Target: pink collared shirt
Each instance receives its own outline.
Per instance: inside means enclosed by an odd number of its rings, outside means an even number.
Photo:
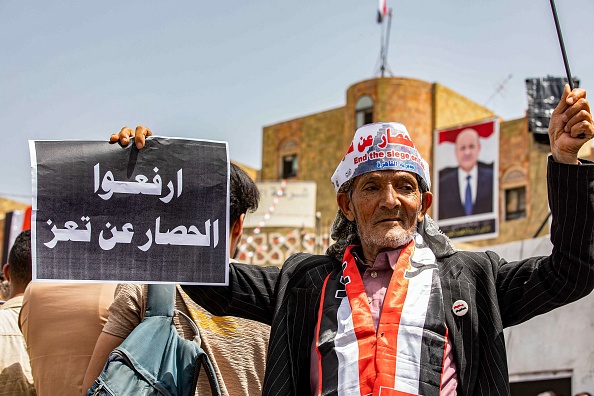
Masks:
[[[378,254],[373,265],[369,266],[354,253],[355,259],[360,269],[365,268],[361,275],[370,306],[374,326],[377,331],[379,323],[384,300],[387,289],[401,250],[398,249]],[[456,396],[458,380],[456,373],[456,366],[450,341],[448,340],[446,347],[446,355],[444,361],[444,371],[442,377],[441,394],[447,396]],[[316,395],[319,385],[318,356],[316,350],[315,336],[311,346],[310,355],[310,385],[312,395]]]

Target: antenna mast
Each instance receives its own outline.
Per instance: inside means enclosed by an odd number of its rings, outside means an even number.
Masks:
[[[377,67],[374,75],[380,74],[381,77],[384,77],[387,71],[390,76],[394,76],[390,69],[387,61],[389,45],[389,41],[391,28],[392,12],[391,7],[388,12],[383,14],[382,15],[381,11],[378,17],[378,21],[381,25],[380,49],[379,64],[379,74]],[[385,19],[384,15],[388,16],[387,21],[387,26],[385,26]]]
[[[382,25],[382,40],[381,55],[382,61],[380,70],[381,72],[381,77],[384,77],[386,70],[390,71],[388,66],[387,61],[387,57],[389,46],[389,41],[391,26],[392,14],[392,10],[390,7],[388,14],[387,32],[385,36],[385,40],[384,42],[383,27]],[[390,76],[392,73],[390,72]]]

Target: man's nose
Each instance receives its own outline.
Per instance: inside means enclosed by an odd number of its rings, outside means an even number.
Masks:
[[[393,186],[389,186],[383,190],[382,195],[382,199],[380,203],[381,206],[391,209],[395,207],[400,206],[400,201],[398,192]]]

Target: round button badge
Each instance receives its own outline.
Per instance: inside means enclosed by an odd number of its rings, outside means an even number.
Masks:
[[[453,313],[457,316],[464,316],[468,311],[468,304],[463,300],[458,300],[456,301],[455,301],[452,307]]]

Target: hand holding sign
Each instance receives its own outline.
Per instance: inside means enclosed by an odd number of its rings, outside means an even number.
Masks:
[[[32,228],[35,236],[34,277],[39,279],[73,281],[166,282],[204,284],[224,284],[228,278],[228,262],[229,250],[226,236],[229,208],[228,188],[229,172],[227,143],[221,142],[155,137],[147,141],[137,140],[151,135],[145,127],[134,131],[124,128],[121,137],[134,137],[139,145],[120,147],[103,142],[91,141],[30,141],[35,188]],[[140,145],[151,149],[138,151]]]
[[[137,149],[142,149],[145,144],[145,138],[148,136],[152,136],[152,132],[147,128],[143,126],[137,126],[134,132],[130,127],[123,127],[119,133],[120,134],[112,134],[110,137],[110,142],[112,143],[119,142],[121,145],[126,146],[129,144],[131,137],[135,142]]]

